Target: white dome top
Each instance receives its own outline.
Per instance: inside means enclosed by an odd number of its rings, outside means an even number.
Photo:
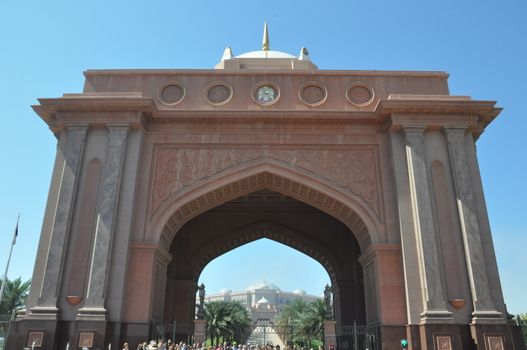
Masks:
[[[284,58],[295,59],[298,58],[294,56],[287,53],[282,52],[278,51],[268,50],[266,51],[263,50],[259,51],[255,51],[249,52],[236,56],[236,58]]]
[[[263,297],[256,303],[259,304],[267,304],[270,302],[264,297]]]
[[[300,289],[297,289],[293,291],[294,294],[301,295],[306,295],[306,292],[304,290]]]
[[[280,288],[275,285],[275,284],[267,282],[268,281],[262,281],[251,285],[246,289],[249,290],[255,290],[262,289],[275,290],[280,291]]]
[[[219,291],[221,292],[218,293],[225,294],[229,294],[233,291],[229,290],[231,289],[225,288]]]

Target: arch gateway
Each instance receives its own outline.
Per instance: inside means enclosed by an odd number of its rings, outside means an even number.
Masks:
[[[214,70],[87,70],[83,93],[41,99],[34,108],[58,139],[57,153],[27,308],[11,329],[8,347],[20,349],[36,338],[43,349],[64,349],[69,342],[70,347],[115,348],[126,339],[132,345],[152,337],[157,325],[176,323],[178,335],[192,332],[198,276],[206,264],[219,255],[248,242],[265,237],[281,242],[318,260],[331,277],[336,334],[354,322],[376,328],[376,349],[397,349],[401,338],[408,338],[411,349],[520,349],[524,345],[508,319],[501,289],[476,156],[475,141],[500,111],[493,102],[450,95],[445,72],[343,71],[318,70],[304,48],[298,58],[265,47],[261,50],[234,57],[229,47]]]

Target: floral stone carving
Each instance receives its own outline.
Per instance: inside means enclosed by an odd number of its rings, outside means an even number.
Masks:
[[[250,148],[246,149],[206,149],[184,148],[177,149],[165,148],[159,148],[156,153],[152,203],[152,213],[156,211],[170,196],[199,181],[219,173],[222,171],[245,163],[268,159],[280,163],[286,166],[324,179],[360,197],[379,215],[379,197],[377,188],[376,165],[376,158],[374,149],[347,150],[269,149]]]

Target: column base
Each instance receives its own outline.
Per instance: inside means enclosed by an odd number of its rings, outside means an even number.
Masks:
[[[106,321],[107,319],[107,310],[103,307],[83,307],[78,310],[78,314],[77,315],[76,320],[83,321]]]
[[[324,330],[324,349],[327,350],[332,350],[336,348],[337,341],[336,332],[336,321],[332,320],[325,320],[323,324]]]
[[[485,350],[489,349],[496,350],[514,349],[519,350],[525,350],[526,346],[523,337],[516,336],[515,326],[507,324],[474,324],[470,326],[471,334],[477,345],[477,349]]]
[[[194,343],[204,343],[206,339],[206,327],[207,321],[202,319],[195,319],[194,322]]]
[[[30,312],[24,317],[30,319],[49,320],[53,320],[55,321],[59,319],[60,311],[56,306],[37,306],[29,309]]]
[[[105,321],[61,321],[38,319],[30,319],[26,318],[15,321],[11,325],[5,350],[17,350],[27,348],[31,348],[33,341],[36,341],[35,348],[49,350],[62,350],[66,348],[68,343],[70,349],[80,349],[82,344],[91,349],[107,349],[110,343],[113,349],[118,349],[124,339],[126,339],[126,334],[121,333],[123,328],[120,323],[113,323]],[[133,329],[132,334],[141,336],[142,340],[149,339],[150,330],[148,326],[143,329],[143,333],[136,334]]]
[[[420,314],[421,318],[420,323],[423,324],[447,324],[454,323],[453,316],[452,318],[453,313],[447,310],[429,310]]]
[[[511,349],[520,350],[526,350],[524,339],[518,326],[507,324],[501,324],[499,325],[491,324],[469,325],[461,324],[423,324],[419,325],[406,325],[406,338],[409,342],[408,350],[464,350],[468,349],[479,350],[507,350]],[[395,337],[386,348],[400,348],[399,344],[395,344]],[[382,338],[383,350],[387,344],[388,339],[383,334]]]
[[[400,349],[400,344],[399,346],[401,340],[406,338],[405,329],[403,326],[392,326],[384,325],[379,327],[378,337],[379,335],[380,339],[379,344],[382,346],[378,346],[377,349]]]
[[[495,310],[486,310],[482,311],[476,311],[472,313],[472,319],[471,324],[506,324],[507,321],[502,313]]]
[[[7,341],[5,345],[5,350],[15,350],[27,348],[30,348],[34,340],[36,344],[41,344],[40,349],[54,349],[58,348],[58,340],[61,336],[62,326],[61,328],[58,321],[50,319],[34,319],[24,318],[11,323],[7,337]]]

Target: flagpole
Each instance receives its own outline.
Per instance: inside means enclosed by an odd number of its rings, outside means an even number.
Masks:
[[[16,238],[18,233],[18,229],[20,214],[18,214],[17,222],[16,227],[14,233],[12,242],[8,259],[5,271],[0,289],[0,305],[3,298],[3,294],[5,285],[7,279],[7,275],[10,262],[13,249],[14,246],[16,242]]]

